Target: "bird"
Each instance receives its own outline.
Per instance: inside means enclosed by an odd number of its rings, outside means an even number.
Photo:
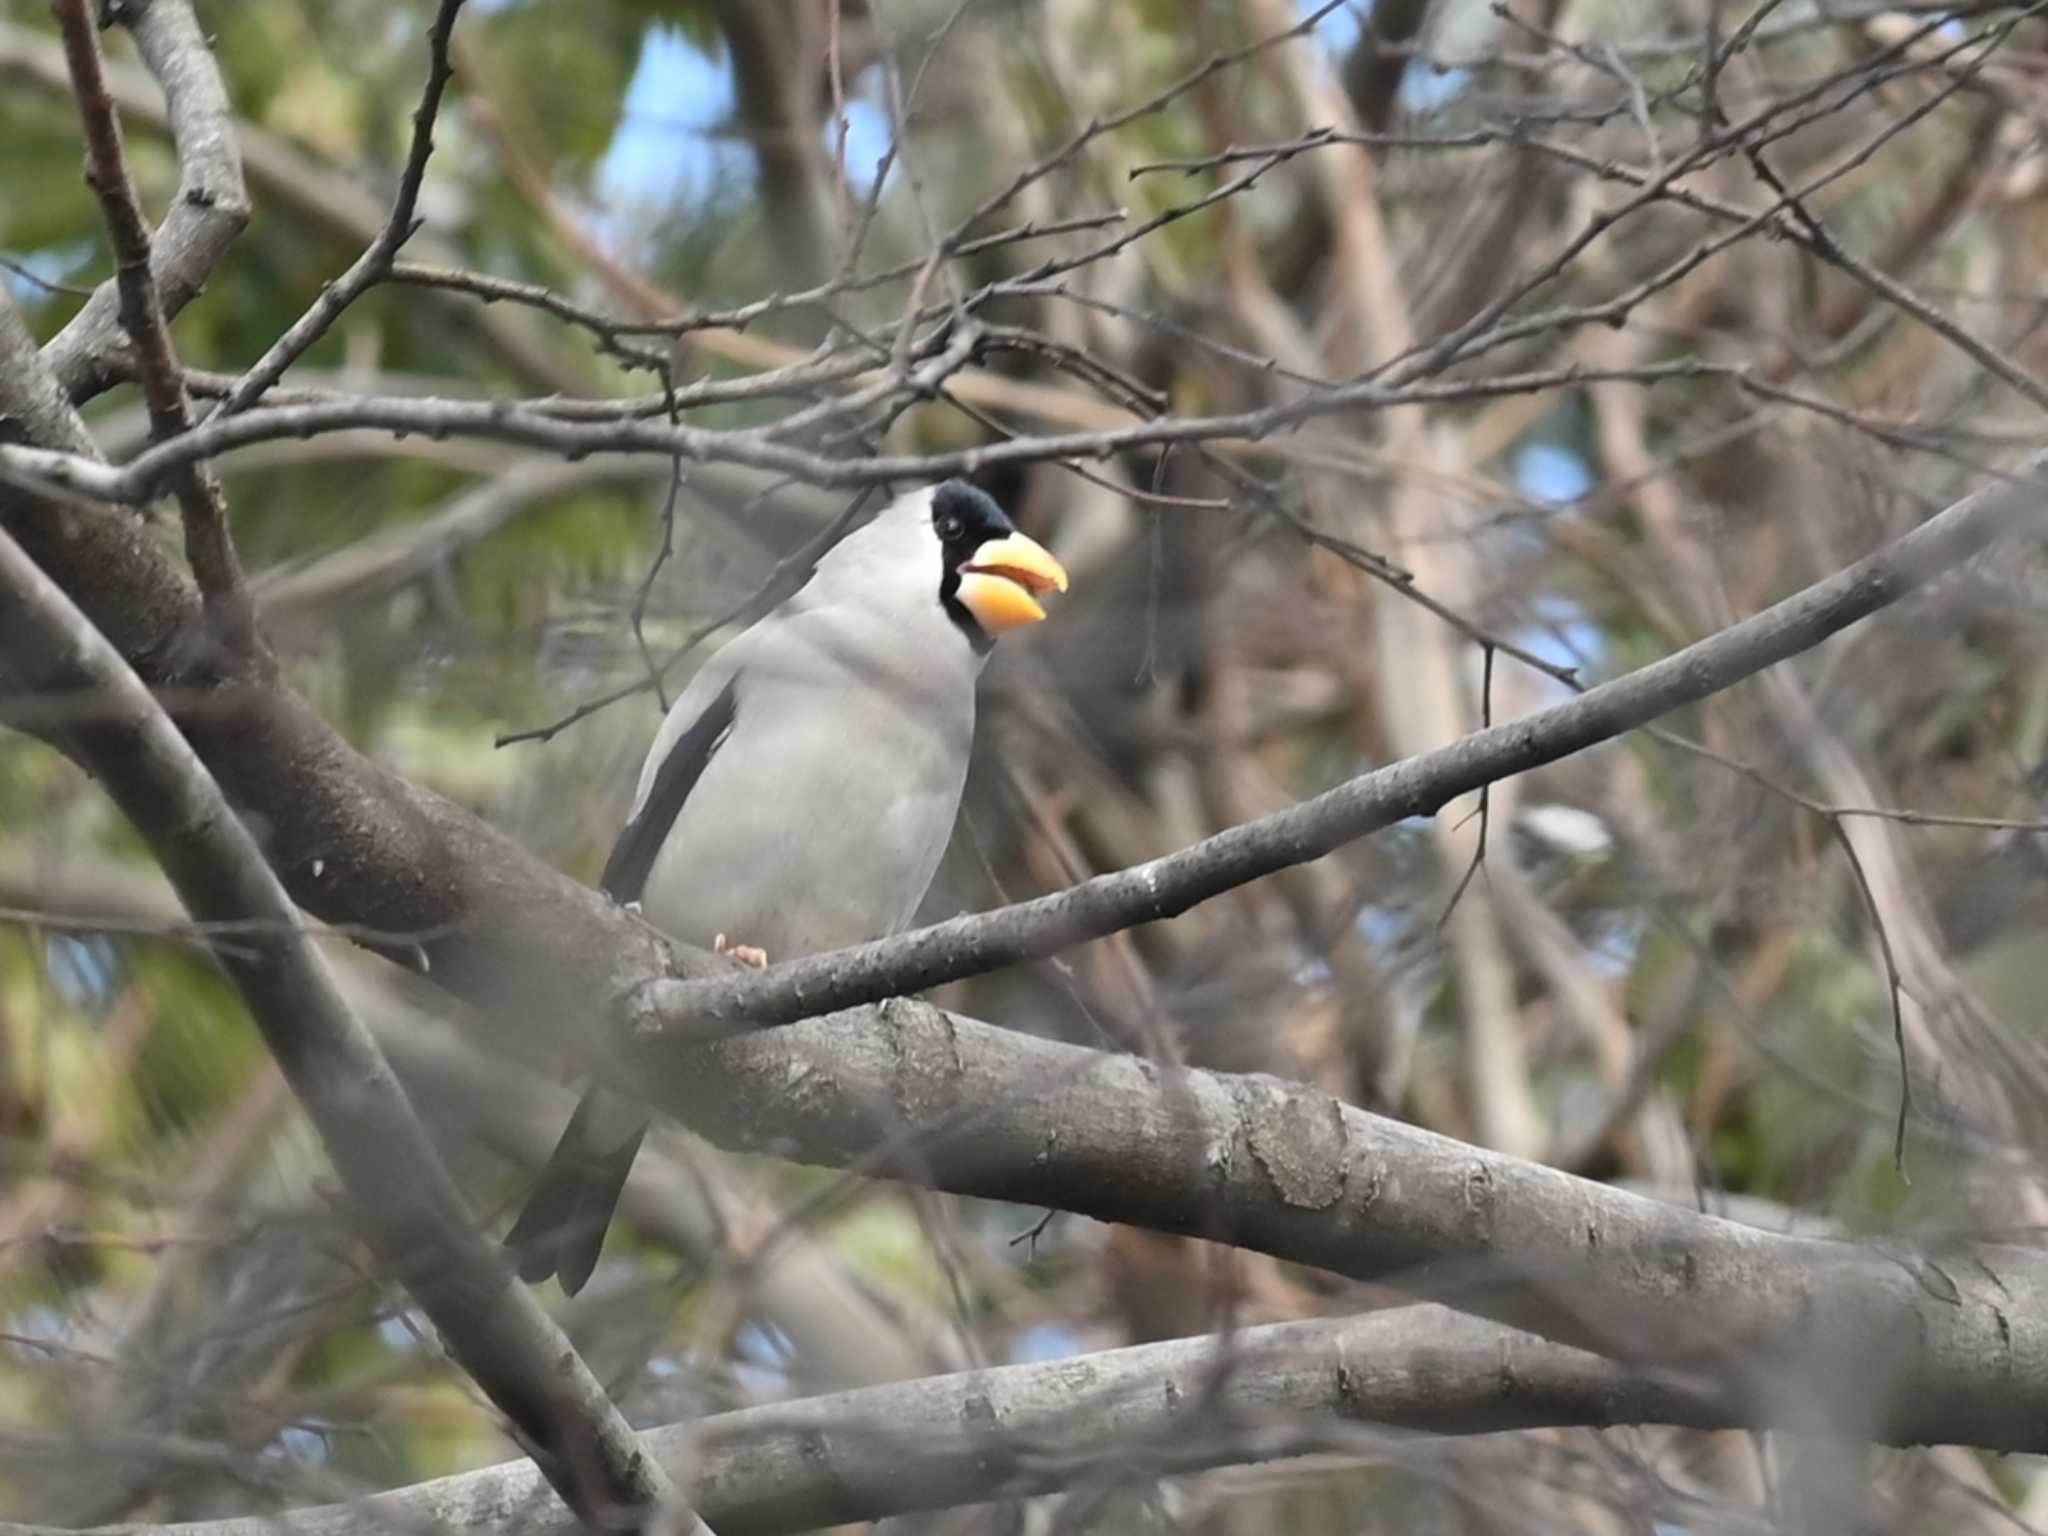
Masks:
[[[967,779],[978,676],[999,635],[1045,618],[1041,597],[1068,589],[1068,574],[1043,546],[1019,532],[993,496],[957,478],[903,494],[825,553],[799,590],[719,650],[693,677],[664,719],[643,765],[631,811],[601,876],[601,889],[668,935],[757,965],[886,937],[909,926],[947,847]],[[505,1240],[523,1280],[539,1285],[553,1274],[571,1297],[588,1281],[651,1115],[642,1103],[600,1085],[585,1093]]]

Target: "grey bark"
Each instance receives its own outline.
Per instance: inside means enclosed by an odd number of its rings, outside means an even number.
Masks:
[[[933,1187],[1226,1242],[1408,1292],[1628,1361],[1706,1371],[1755,1405],[1791,1394],[1820,1420],[1858,1438],[1945,1439],[2002,1447],[2048,1423],[2048,1253],[1957,1239],[1846,1242],[1771,1234],[1667,1205],[1358,1110],[1313,1089],[1272,1078],[1180,1070],[1019,1034],[903,1001],[692,1051],[647,1052],[643,1085],[651,1100],[721,1145],[893,1176]]]
[[[1647,1377],[1582,1351],[1542,1342],[1434,1307],[1417,1307],[1119,1349],[1075,1359],[970,1372],[735,1412],[642,1435],[646,1452],[688,1478],[697,1507],[728,1536],[764,1536],[1002,1497],[1137,1480],[1324,1450],[1373,1455],[1372,1426],[1417,1432],[1467,1434],[1546,1425],[1660,1422],[1714,1428],[1745,1422],[1725,1399],[1693,1383]],[[506,1531],[521,1536],[572,1536],[576,1524],[526,1465],[513,1463],[323,1508],[221,1521],[103,1528],[95,1536],[355,1536],[403,1530]],[[0,1524],[0,1536],[55,1536],[48,1528]]]
[[[217,65],[188,0],[131,0],[117,11],[132,33],[146,65],[163,90],[162,115],[170,131],[180,172],[176,194],[151,242],[149,269],[166,319],[174,316],[199,292],[249,218],[251,212],[230,105]],[[85,399],[133,372],[132,346],[123,331],[117,282],[109,277],[45,349],[46,362],[72,398]]]

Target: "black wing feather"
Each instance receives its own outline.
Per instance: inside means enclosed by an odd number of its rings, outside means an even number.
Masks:
[[[587,1123],[594,1109],[595,1092],[584,1096],[534,1186],[518,1219],[503,1242],[514,1256],[520,1278],[533,1285],[553,1275],[558,1276],[565,1295],[575,1296],[594,1272],[611,1221],[647,1127],[644,1123],[613,1151],[594,1154],[585,1148]]]
[[[737,713],[739,677],[735,675],[690,727],[676,740],[658,771],[649,795],[621,832],[601,877],[601,888],[622,904],[638,900],[657,856],[682,807],[712,757],[732,727]]]
[[[584,1096],[506,1240],[523,1279],[532,1284],[557,1274],[566,1294],[575,1295],[594,1270],[614,1211],[646,1128],[644,1124],[615,1149],[594,1153],[584,1146],[598,1091]],[[620,903],[638,900],[653,864],[681,808],[737,717],[737,674],[675,743],[660,767],[648,797],[623,830],[603,872],[601,887]]]

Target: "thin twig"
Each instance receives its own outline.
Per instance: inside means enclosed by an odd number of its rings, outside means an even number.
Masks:
[[[1434,925],[1435,932],[1440,936],[1472,881],[1484,866],[1490,822],[1490,794],[1491,782],[1481,785],[1476,813],[1479,819],[1479,829],[1472,857]],[[1483,667],[1481,730],[1491,727],[1492,683],[1495,649],[1491,644],[1482,645]]]
[[[87,179],[99,199],[115,258],[120,321],[136,352],[154,442],[175,440],[192,428],[190,407],[151,266],[152,240],[129,172],[118,118],[107,87],[89,0],[58,0],[56,9],[87,145]],[[235,662],[265,672],[276,664],[260,634],[230,531],[224,495],[210,464],[192,459],[167,477],[181,510],[187,552],[204,601],[212,637]]]
[[[1696,358],[1676,358],[1616,370],[1573,364],[1506,374],[1391,386],[1363,379],[1309,398],[1216,415],[1167,417],[1099,430],[1051,434],[928,452],[839,457],[774,440],[761,429],[723,430],[628,419],[566,419],[543,403],[372,396],[259,407],[229,419],[210,418],[174,440],[150,447],[120,467],[48,450],[0,443],[0,467],[53,485],[120,503],[142,501],[176,466],[260,442],[365,429],[437,438],[470,438],[519,443],[576,457],[603,452],[641,452],[744,465],[785,474],[820,487],[849,488],[892,481],[934,480],[1007,466],[1074,458],[1100,459],[1133,449],[1184,443],[1258,440],[1328,415],[1414,403],[1468,403],[1618,378],[1646,385],[1708,378],[1747,383],[1745,368]]]
[[[433,132],[444,92],[454,73],[449,56],[450,37],[462,0],[440,0],[429,33],[429,70],[420,103],[414,114],[413,137],[390,214],[372,243],[267,350],[215,409],[214,419],[223,419],[246,411],[331,327],[357,298],[387,275],[399,250],[419,226],[414,212],[434,144]]]
[[[0,253],[0,269],[44,292],[88,299],[93,297],[94,289],[62,283],[43,277],[25,264],[11,257]]]
[[[1894,1165],[1901,1178],[1908,1182],[1905,1165],[1905,1136],[1912,1103],[1911,1080],[1906,1046],[1902,980],[1882,912],[1859,855],[1843,824],[1837,819],[1830,819],[1830,825],[1846,855],[1855,880],[1869,913],[1886,973],[1893,1030],[1900,1076],[1900,1094],[1894,1139]]]

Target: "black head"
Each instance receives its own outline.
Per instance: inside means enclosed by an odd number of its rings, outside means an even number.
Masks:
[[[937,545],[940,565],[937,597],[944,611],[978,654],[985,655],[999,634],[1046,618],[1039,600],[1046,592],[1065,592],[1069,579],[1057,560],[1040,545],[1018,531],[999,505],[985,493],[957,479],[935,486],[927,497],[905,498],[891,510],[896,517],[916,516],[920,505],[924,506],[928,532]]]
[[[1013,535],[1015,526],[997,502],[982,490],[959,480],[948,480],[934,488],[931,498],[931,522],[942,549],[941,603],[954,623],[960,627],[979,654],[993,647],[994,637],[959,598],[962,566],[971,560],[982,545]]]

